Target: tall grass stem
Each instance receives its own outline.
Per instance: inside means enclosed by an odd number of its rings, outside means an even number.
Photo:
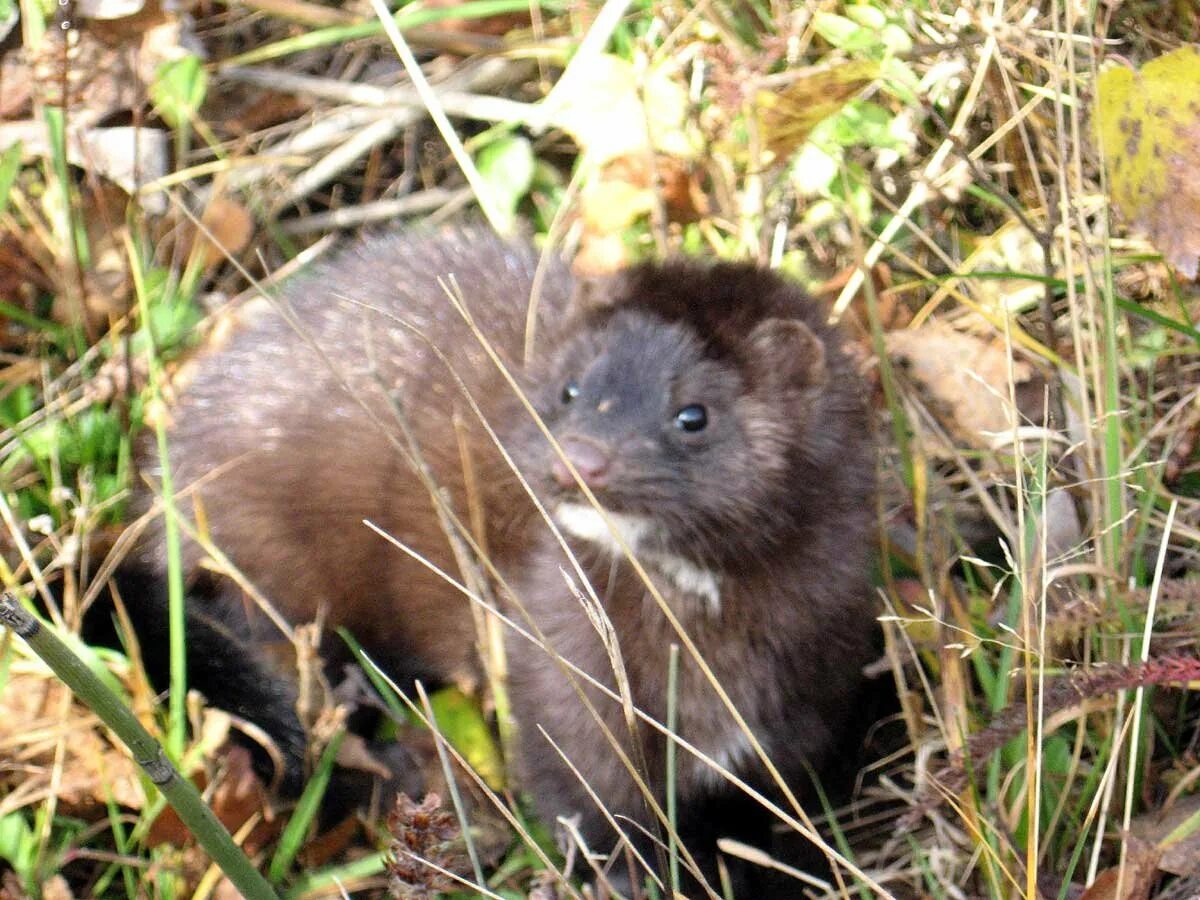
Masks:
[[[239,847],[191,783],[183,778],[164,752],[162,747],[146,730],[130,710],[65,643],[22,606],[12,593],[4,592],[0,597],[0,622],[21,637],[67,687],[105,723],[129,749],[134,759],[178,814],[185,826],[247,900],[277,900],[277,895]]]

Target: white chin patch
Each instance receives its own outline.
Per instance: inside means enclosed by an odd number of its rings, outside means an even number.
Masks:
[[[711,571],[700,567],[686,558],[646,547],[647,539],[655,535],[656,527],[654,521],[647,517],[608,512],[611,527],[594,507],[584,503],[563,502],[554,510],[554,517],[560,527],[569,535],[592,544],[615,555],[621,555],[623,551],[613,532],[619,534],[628,548],[643,565],[659,573],[678,591],[702,598],[713,614],[720,610],[720,589],[718,576]]]
[[[599,512],[589,504],[570,502],[563,502],[556,508],[554,517],[561,528],[574,537],[588,542],[615,553],[622,553],[620,545],[614,536],[614,532],[618,533],[632,552],[636,554],[640,545],[654,530],[654,524],[649,518],[609,512],[608,517],[612,524],[611,529]]]

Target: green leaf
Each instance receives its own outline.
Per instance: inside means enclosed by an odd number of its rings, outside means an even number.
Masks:
[[[452,687],[439,690],[430,697],[430,704],[440,732],[467,760],[471,765],[490,786],[497,789],[504,784],[503,765],[500,753],[477,701]]]
[[[920,80],[907,62],[890,54],[881,64],[880,84],[884,89],[907,105],[917,107],[922,103],[918,93]],[[893,52],[900,53],[909,51],[893,47],[889,37],[892,26],[884,31],[883,38]]]
[[[891,130],[891,124],[894,117],[889,110],[868,101],[852,101],[834,118],[831,136],[835,142],[845,147],[866,146],[881,149],[895,149],[901,145]]]
[[[22,155],[22,150],[20,142],[16,142],[0,155],[0,214],[4,213],[7,208],[10,191],[19,171]]]
[[[25,433],[23,439],[24,448],[37,460],[49,460],[56,449],[61,446],[64,429],[63,423],[59,420],[51,419]]]
[[[284,896],[289,900],[305,900],[311,896],[324,896],[316,892],[321,888],[339,888],[346,882],[378,875],[385,871],[387,862],[392,858],[392,854],[386,851],[379,851],[347,862],[343,862],[315,871],[310,871],[297,876]],[[339,892],[337,896],[345,896]]]
[[[17,23],[19,19],[19,12],[17,7],[16,0],[0,0],[0,41],[4,41]]]
[[[910,34],[897,24],[886,24],[880,32],[881,42],[893,53],[903,55],[907,54],[913,50],[914,44]]]
[[[850,19],[836,14],[820,12],[814,17],[813,26],[817,33],[825,40],[836,47],[842,47],[848,44],[857,37],[862,30],[862,26]]]
[[[170,61],[160,65],[156,72],[154,81],[150,87],[150,96],[159,115],[174,129],[191,121],[203,103],[207,89],[207,74],[199,57],[190,54],[177,60]]]
[[[877,31],[883,28],[887,22],[886,15],[880,10],[865,4],[856,4],[845,7],[845,16],[864,27]]]
[[[493,141],[479,152],[476,163],[480,175],[491,191],[492,199],[497,209],[504,217],[499,226],[504,233],[511,233],[516,223],[516,209],[522,198],[527,194],[532,183],[535,169],[535,159],[531,143],[524,136],[510,135]]]
[[[165,268],[155,267],[147,271],[144,278],[149,331],[153,336],[157,352],[167,358],[191,337],[201,317],[200,311],[190,295],[180,290],[179,284]],[[145,330],[139,330],[133,337],[133,348],[136,353],[145,353],[148,336]]]
[[[64,457],[67,462],[80,465],[91,465],[111,463],[116,457],[119,447],[122,433],[120,421],[113,412],[100,406],[93,406],[83,411],[72,423],[72,447],[64,447]]]
[[[338,731],[325,747],[312,778],[308,781],[281,837],[270,865],[269,876],[271,882],[279,883],[295,860],[320,809],[320,805],[330,781],[338,751],[345,736],[345,731]]]
[[[0,399],[0,423],[6,428],[14,428],[26,418],[33,414],[36,408],[37,393],[35,388],[29,384],[23,384],[10,391]]]
[[[27,875],[30,862],[30,852],[34,843],[34,836],[25,815],[18,811],[9,814],[0,819],[0,858],[9,862],[18,873]]]

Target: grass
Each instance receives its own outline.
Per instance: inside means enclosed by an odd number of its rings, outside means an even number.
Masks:
[[[18,4],[24,53],[0,79],[0,114],[23,124],[21,149],[0,119],[0,477],[4,587],[28,595],[61,581],[47,616],[61,635],[76,630],[133,483],[131,442],[150,431],[169,455],[165,412],[190,352],[220,339],[231,309],[312,254],[304,249],[343,220],[378,228],[392,225],[399,204],[440,222],[481,206],[493,222],[521,221],[595,272],[671,252],[758,259],[789,271],[842,315],[874,386],[881,454],[879,593],[888,653],[881,666],[900,691],[899,745],[872,769],[851,805],[816,817],[844,861],[834,896],[1057,897],[1186,897],[1200,891],[1197,867],[1195,645],[1200,490],[1196,288],[1169,270],[1151,244],[1109,212],[1110,185],[1090,129],[1097,79],[1111,56],[1138,65],[1200,36],[1200,20],[1188,3],[1026,7],[972,2],[605,4],[601,7],[494,0],[400,11],[393,30],[363,8],[242,2],[197,5],[195,20],[127,18],[63,30],[27,0]],[[181,833],[168,833],[155,791],[132,770],[120,745],[6,632],[0,655],[0,893],[49,895],[62,878],[81,896],[214,896],[221,876]],[[133,649],[90,654],[128,706],[208,790],[208,800],[276,889],[292,898],[386,889],[388,835],[364,823],[337,837],[318,820],[322,776],[276,827],[263,803],[236,811],[221,739],[230,723],[174,690],[167,710],[150,694]],[[438,722],[450,743],[435,742],[456,809],[487,810],[491,839],[473,833],[464,878],[490,897],[573,895],[586,864],[567,874],[543,828],[487,772],[500,762],[479,712],[468,726],[420,699],[392,697],[376,673],[376,687],[414,723]],[[938,361],[947,330],[969,347],[980,374],[959,385]],[[664,814],[669,884],[687,864],[669,794]],[[172,154],[121,145],[124,124],[167,131]],[[337,714],[318,715],[328,761],[343,738]],[[182,582],[176,581],[175,671],[182,676]],[[414,811],[392,829],[429,838]],[[505,740],[503,672],[493,687]],[[439,92],[410,89],[416,66]],[[463,587],[486,600],[486,572]],[[790,808],[776,816],[799,829],[803,818]],[[175,491],[162,486],[169,523]],[[631,152],[630,134],[654,150]]]

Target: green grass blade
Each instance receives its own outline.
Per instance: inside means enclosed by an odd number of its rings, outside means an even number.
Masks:
[[[245,66],[276,59],[293,54],[383,34],[383,26],[376,19],[358,24],[322,28],[291,38],[279,41],[233,57],[223,62],[221,66]],[[511,13],[527,12],[530,6],[529,0],[474,0],[438,8],[425,9],[406,7],[395,14],[395,22],[400,29],[416,28],[444,21],[479,19]],[[564,4],[544,0],[538,4],[541,9],[552,12],[560,10]]]
[[[276,883],[281,881],[295,860],[319,811],[321,803],[329,784],[337,754],[345,735],[345,731],[340,731],[330,741],[324,749],[315,772],[306,785],[298,803],[281,837],[269,869],[269,879]]]
[[[186,741],[187,716],[186,705],[186,656],[184,592],[180,538],[165,422],[160,419],[155,424],[156,443],[160,461],[165,543],[167,564],[170,678],[168,736],[168,748],[175,760],[181,758]],[[152,402],[158,402],[160,385],[163,376],[155,336],[152,329],[148,293],[140,256],[127,238],[127,252],[141,319],[150,376],[148,388]]]
[[[17,141],[0,155],[0,216],[6,211],[10,192],[19,171],[22,157],[22,145]]]

